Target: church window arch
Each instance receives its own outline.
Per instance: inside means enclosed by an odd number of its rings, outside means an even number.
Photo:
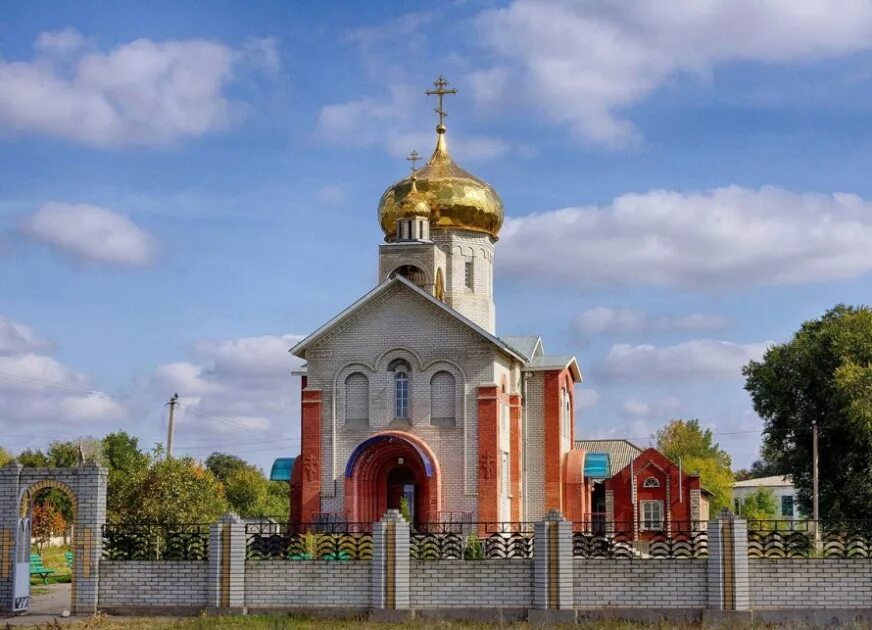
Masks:
[[[653,477],[647,477],[643,482],[643,488],[660,488],[660,482],[657,478]]]
[[[435,373],[431,379],[430,385],[431,403],[431,426],[456,426],[456,381],[454,375],[447,371],[442,370]]]
[[[444,302],[445,298],[445,286],[444,275],[441,267],[437,269],[435,284],[435,297],[440,300]]]
[[[395,359],[389,365],[389,371],[394,372],[394,415],[396,419],[402,419],[406,420],[409,418],[410,396],[411,366],[403,359]]]
[[[411,264],[405,264],[395,269],[394,273],[404,277],[419,287],[424,288],[428,283],[427,274],[421,268]]]
[[[346,407],[345,420],[346,424],[366,424],[369,420],[369,380],[366,375],[361,372],[354,372],[349,374],[345,381],[345,389]]]

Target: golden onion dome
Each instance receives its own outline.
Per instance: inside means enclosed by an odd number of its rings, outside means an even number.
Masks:
[[[445,126],[441,124],[437,128],[437,145],[428,163],[411,176],[398,181],[387,189],[381,197],[378,208],[379,221],[387,240],[392,240],[396,234],[396,223],[398,218],[405,216],[403,210],[404,200],[411,195],[420,194],[428,205],[432,228],[452,228],[487,233],[496,239],[503,222],[504,214],[502,202],[498,194],[489,184],[469,173],[456,164],[447,151],[445,137]]]
[[[414,217],[415,216],[429,217],[431,213],[431,209],[429,204],[424,196],[417,188],[417,178],[415,173],[410,177],[410,188],[400,202],[399,207],[398,218]]]

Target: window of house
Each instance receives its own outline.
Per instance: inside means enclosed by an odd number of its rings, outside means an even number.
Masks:
[[[432,377],[430,385],[431,401],[431,425],[438,426],[456,426],[456,385],[454,376],[448,371],[439,371]]]
[[[561,390],[562,394],[561,399],[562,411],[561,409],[563,425],[562,423],[563,436],[568,437],[571,435],[571,408],[570,397],[567,389],[564,388]]]
[[[781,497],[781,516],[787,518],[793,518],[794,512],[794,497],[791,495],[786,495]]]
[[[509,454],[506,452],[502,452],[501,457],[501,480],[502,494],[505,496],[509,496],[510,481],[509,458]]]
[[[367,376],[360,372],[356,372],[349,375],[346,379],[345,383],[346,405],[346,411],[345,420],[347,424],[363,424],[368,422],[369,414],[369,382]]]
[[[647,477],[643,482],[643,488],[659,488],[660,484],[659,480],[654,477]]]
[[[508,435],[510,428],[510,421],[509,406],[505,404],[501,404],[500,409],[502,429],[504,435]]]
[[[400,419],[409,419],[409,402],[410,380],[411,368],[405,360],[397,359],[390,363],[388,370],[394,372],[395,402],[395,418]]]
[[[649,531],[660,531],[664,529],[663,506],[663,501],[640,501],[642,520],[641,529]]]
[[[474,289],[473,270],[473,262],[468,260],[465,264],[465,286],[470,289]]]

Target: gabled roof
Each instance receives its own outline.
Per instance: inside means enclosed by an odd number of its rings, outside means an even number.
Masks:
[[[574,356],[568,355],[555,355],[551,356],[538,356],[530,360],[522,369],[525,371],[547,371],[569,369],[572,373],[575,382],[582,382],[583,379],[577,361]]]
[[[422,298],[443,311],[494,345],[503,352],[523,363],[527,363],[527,358],[502,340],[488,332],[461,314],[405,278],[399,275],[394,275],[377,286],[301,341],[289,351],[296,356],[305,358],[305,351],[314,343],[321,339],[335,327],[353,315],[389,288],[393,286],[401,286]]]
[[[610,469],[610,476],[615,474],[624,468],[643,452],[643,449],[632,443],[623,439],[597,439],[593,440],[575,440],[575,449],[582,449],[589,453],[602,453],[609,455]]]
[[[502,337],[502,340],[525,356],[528,360],[534,357],[538,348],[539,352],[543,353],[542,346],[541,337],[534,335],[511,335]]]
[[[754,479],[750,479],[734,482],[732,485],[733,488],[745,488],[768,487],[789,487],[793,486],[792,480],[790,476],[770,476]]]

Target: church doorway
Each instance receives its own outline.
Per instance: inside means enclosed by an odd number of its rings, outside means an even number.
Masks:
[[[408,433],[397,431],[389,431],[372,436],[357,446],[348,461],[345,474],[345,509],[349,522],[370,523],[379,521],[388,509],[400,510],[404,503],[408,508],[408,515],[412,523],[417,524],[437,521],[441,508],[441,494],[439,465],[432,452],[423,440]]]
[[[416,487],[414,475],[410,468],[404,465],[397,465],[388,475],[388,486],[387,490],[388,502],[387,508],[400,510],[401,512],[408,511],[410,523],[415,523],[416,507]]]

